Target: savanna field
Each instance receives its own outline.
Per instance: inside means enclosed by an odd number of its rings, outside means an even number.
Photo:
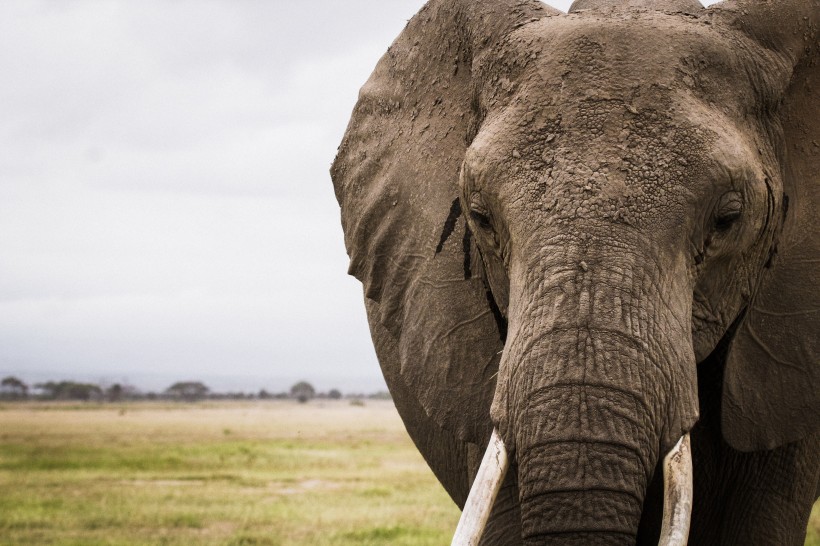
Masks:
[[[408,438],[391,402],[367,401],[364,406],[352,406],[346,401],[299,404],[287,401],[192,404],[142,403],[115,405],[7,404],[0,406],[0,545],[44,544],[69,545],[204,544],[211,545],[448,545],[459,514]],[[820,506],[815,504],[806,545],[820,546]]]

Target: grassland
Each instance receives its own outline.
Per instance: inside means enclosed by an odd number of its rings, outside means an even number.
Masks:
[[[302,405],[272,402],[259,404],[197,405],[134,405],[114,407],[7,406],[0,414],[0,544],[59,544],[63,545],[174,544],[280,545],[446,544],[459,512],[436,482],[408,438],[390,402],[368,402],[364,408],[343,403]]]
[[[136,404],[120,406],[0,405],[0,545],[44,544],[75,545],[166,544],[275,545],[448,545],[459,512],[441,489],[408,438],[390,402],[369,402],[362,408],[341,402],[301,405],[285,402],[213,404]],[[820,546],[820,511],[816,505],[806,545]]]

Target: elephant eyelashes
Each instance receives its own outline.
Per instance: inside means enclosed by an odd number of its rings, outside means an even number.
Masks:
[[[491,229],[492,225],[489,217],[487,213],[482,210],[477,208],[471,207],[469,214],[471,219],[482,229]]]
[[[716,212],[714,220],[714,227],[719,232],[725,232],[741,217],[743,210],[743,205],[742,196],[737,192],[731,192],[726,194],[722,197]]]

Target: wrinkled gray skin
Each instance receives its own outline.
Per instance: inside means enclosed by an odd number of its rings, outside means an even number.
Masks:
[[[353,273],[362,281],[372,334],[383,372],[410,434],[453,500],[462,507],[492,427],[497,427],[513,460],[483,544],[657,544],[662,501],[659,462],[684,432],[692,431],[695,492],[690,544],[801,544],[820,477],[820,383],[818,333],[820,322],[820,65],[818,0],[736,1],[704,9],[694,1],[578,0],[568,15],[529,0],[433,0],[410,22],[365,84],[332,171]]]

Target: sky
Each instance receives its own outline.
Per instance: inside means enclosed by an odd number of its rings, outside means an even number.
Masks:
[[[368,332],[360,283],[349,276],[338,209],[328,171],[361,87],[384,51],[422,4],[422,0],[212,1],[33,1],[0,3],[0,245],[0,377],[15,375],[28,382],[69,379],[108,383],[124,381],[144,389],[162,389],[175,380],[204,379],[213,389],[284,390],[295,380],[308,379],[319,388],[366,392],[384,388]],[[568,0],[548,3],[566,11]]]

